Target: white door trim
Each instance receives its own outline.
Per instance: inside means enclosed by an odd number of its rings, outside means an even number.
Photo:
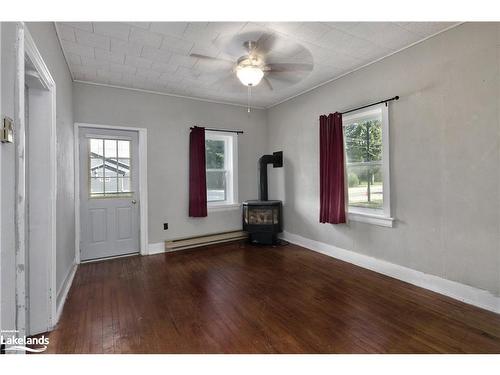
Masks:
[[[37,71],[43,83],[50,93],[51,100],[50,129],[50,139],[48,147],[50,161],[48,169],[50,183],[49,190],[50,211],[47,216],[50,223],[50,242],[49,249],[50,257],[48,273],[49,310],[48,325],[50,330],[57,324],[56,305],[57,298],[56,277],[56,212],[57,176],[56,141],[56,84],[24,22],[18,22],[17,29],[16,79],[15,84],[15,120],[17,124],[16,141],[16,201],[15,205],[16,217],[16,328],[21,336],[26,334],[26,276],[25,271],[26,267],[26,228],[25,224],[26,214],[26,186],[25,175],[26,171],[25,148],[26,129],[25,124],[25,85],[24,81],[25,67],[25,57],[27,56]]]
[[[74,144],[75,192],[75,261],[78,265],[80,261],[80,176],[79,132],[80,128],[92,128],[118,130],[137,131],[139,138],[138,143],[139,165],[139,198],[140,220],[140,255],[148,255],[148,197],[147,160],[147,129],[143,128],[123,126],[83,123],[74,123]]]

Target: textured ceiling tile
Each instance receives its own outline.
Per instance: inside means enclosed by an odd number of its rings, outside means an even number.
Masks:
[[[402,47],[400,45],[409,45],[421,38],[419,35],[408,31],[398,25],[390,23],[370,22],[363,22],[351,27],[346,32],[354,36],[374,43],[385,48],[394,50]]]
[[[359,22],[190,22],[88,23],[58,23],[58,33],[72,74],[75,79],[119,85],[126,87],[146,88],[163,92],[243,104],[247,102],[247,89],[236,78],[234,70],[237,59],[247,53],[244,44],[244,40],[257,40],[261,37],[269,35],[274,38],[270,52],[264,56],[268,63],[315,63],[310,73],[282,73],[268,76],[275,88],[271,92],[265,84],[253,88],[251,103],[260,106],[269,106],[353,70],[451,26],[451,23],[427,23],[405,22],[398,23],[376,22],[363,23]],[[190,57],[192,53],[230,61],[224,61]]]
[[[218,56],[220,52],[218,48],[213,44],[196,43],[190,51],[191,54],[199,54],[211,57],[216,57]]]
[[[172,54],[171,59],[170,57],[169,63],[173,64],[174,65],[178,65],[186,67],[193,67],[197,61],[197,59],[192,57],[180,55],[178,54]]]
[[[124,41],[128,41],[129,35],[131,30],[131,26],[123,23],[113,22],[94,22],[93,25],[94,31],[95,33],[124,40]]]
[[[447,28],[455,24],[454,22],[402,22],[397,24],[409,31],[414,32],[424,37],[428,36]]]
[[[228,34],[233,35],[239,33],[245,25],[245,22],[208,22],[207,29],[209,33],[213,35]]]
[[[331,29],[323,23],[313,22],[305,22],[295,31],[291,35],[296,37],[301,40],[305,40],[306,41],[311,42],[315,41],[320,38],[327,33]]]
[[[151,69],[159,72],[164,73],[171,72],[171,73],[176,71],[178,67],[178,65],[155,62],[153,62]]]
[[[151,24],[150,30],[154,32],[166,35],[181,37],[188,24],[187,22],[156,22]]]
[[[142,51],[141,56],[142,57],[149,60],[150,60],[154,62],[167,63],[170,59],[172,55],[172,52],[167,51],[154,48],[146,46],[145,45]]]
[[[182,77],[179,75],[174,74],[169,72],[166,72],[161,74],[159,80],[165,83],[173,83],[182,81]]]
[[[194,44],[194,42],[176,37],[172,36],[165,35],[162,43],[161,48],[166,50],[171,51],[182,54],[188,54],[192,48]]]
[[[69,26],[75,28],[91,32],[93,31],[92,23],[90,22],[62,22],[61,24]]]
[[[64,47],[65,52],[73,53],[81,56],[94,57],[94,48],[87,46],[68,41],[63,40],[62,43],[63,49]]]
[[[125,58],[125,65],[128,65],[139,68],[151,68],[152,64],[152,61],[139,57],[131,56],[127,55]]]
[[[182,38],[188,40],[194,40],[200,43],[208,44],[214,41],[218,37],[219,33],[215,27],[209,27],[209,23],[205,22],[190,22],[186,28],[183,34]]]
[[[149,29],[152,23],[150,22],[126,22],[126,24],[139,28],[145,29]]]
[[[366,40],[347,34],[339,30],[331,29],[319,39],[314,42],[323,48],[334,49],[347,56],[350,56],[361,59],[365,59],[371,57],[375,59],[390,52],[390,51]]]
[[[66,58],[68,59],[68,63],[74,65],[81,65],[82,63],[82,61],[80,55],[74,54],[75,53],[66,52]]]
[[[82,58],[81,56],[82,64],[83,66],[90,67],[94,67],[97,69],[105,69],[109,70],[109,62],[101,61],[91,58],[83,56]]]
[[[265,26],[281,34],[288,35],[292,35],[302,26],[302,22],[277,22],[273,23],[263,23]]]
[[[77,43],[83,45],[93,47],[97,47],[103,49],[110,49],[110,41],[109,37],[103,36],[93,33],[77,29],[75,31]]]
[[[96,48],[95,51],[95,56],[96,60],[105,61],[111,62],[119,64],[123,64],[125,59],[125,54],[123,53],[117,53],[111,52],[107,50]]]
[[[130,43],[123,41],[119,39],[111,38],[111,52],[117,53],[121,53],[129,55],[140,56],[143,48],[143,45],[134,43]]]
[[[129,39],[130,42],[140,44],[157,48],[159,48],[162,43],[163,37],[159,34],[138,28],[133,28],[130,34]]]
[[[111,70],[117,72],[124,74],[135,75],[137,69],[135,66],[118,64],[110,63],[109,65]]]
[[[74,30],[74,28],[63,24],[58,25],[58,33],[61,39],[69,41],[76,42],[76,38]]]

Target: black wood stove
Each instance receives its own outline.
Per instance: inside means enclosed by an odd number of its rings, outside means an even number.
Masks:
[[[243,230],[248,232],[250,242],[257,244],[275,244],[277,241],[277,235],[282,232],[282,202],[278,200],[268,200],[267,166],[272,163],[274,168],[283,167],[283,153],[280,151],[272,153],[274,155],[264,155],[259,159],[260,179],[260,193],[259,200],[250,200],[243,202]]]

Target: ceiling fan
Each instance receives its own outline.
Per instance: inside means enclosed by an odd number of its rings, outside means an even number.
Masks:
[[[192,52],[190,56],[204,60],[217,61],[223,61],[232,65],[229,78],[237,77],[239,82],[250,89],[263,81],[269,90],[275,90],[272,81],[278,81],[286,85],[298,82],[313,69],[312,56],[309,51],[299,44],[286,40],[280,40],[274,34],[262,33],[248,33],[234,36],[226,43],[227,39],[220,38],[219,43],[226,54],[236,58],[236,60],[209,56]]]

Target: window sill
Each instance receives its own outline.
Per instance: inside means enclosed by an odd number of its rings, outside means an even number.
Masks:
[[[380,226],[389,227],[393,227],[394,222],[394,218],[380,215],[363,212],[348,212],[348,219],[354,221],[366,223]]]
[[[210,205],[210,204],[207,206],[208,212],[217,212],[224,211],[237,210],[241,208],[241,204],[239,203],[234,203],[230,204],[216,204]]]

